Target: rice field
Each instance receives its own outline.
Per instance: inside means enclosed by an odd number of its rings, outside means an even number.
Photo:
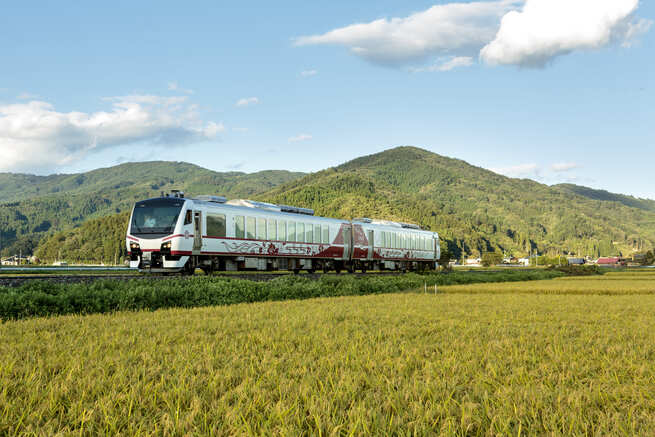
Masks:
[[[655,282],[655,274],[617,273],[595,278],[569,278],[535,282],[439,287],[439,293],[413,292],[242,304],[228,306],[29,319],[2,323],[0,332],[0,435],[399,435],[653,435],[655,428],[655,300],[647,282]]]
[[[655,272],[611,272],[600,276],[581,276],[563,277],[550,280],[542,280],[527,282],[484,284],[443,286],[441,290],[448,293],[487,294],[527,293],[544,294],[579,294],[622,295],[655,294]]]

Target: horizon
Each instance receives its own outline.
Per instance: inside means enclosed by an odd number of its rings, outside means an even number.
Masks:
[[[507,176],[552,185],[568,183],[655,201],[655,188],[649,177],[655,154],[653,126],[655,90],[652,28],[655,6],[634,0],[616,0],[601,3],[585,0],[418,1],[409,5],[386,1],[353,4],[342,0],[327,5],[292,2],[279,7],[256,5],[261,14],[252,15],[252,4],[216,5],[210,2],[189,6],[163,1],[154,8],[145,4],[39,5],[40,15],[29,2],[9,5],[0,21],[5,61],[0,79],[0,172],[31,174],[75,174],[127,162],[156,160],[188,162],[218,172],[240,171],[248,173],[278,169],[311,173],[406,143]]]

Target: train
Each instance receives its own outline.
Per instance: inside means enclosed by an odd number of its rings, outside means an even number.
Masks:
[[[224,196],[204,195],[187,198],[182,191],[173,190],[171,193],[136,202],[132,210],[126,236],[126,245],[131,267],[143,272],[193,274],[198,268],[208,274],[214,271],[257,270],[261,271],[286,270],[296,273],[322,271],[348,272],[376,270],[414,271],[435,270],[440,256],[439,235],[414,224],[366,218],[347,220],[316,216],[312,209],[241,199],[229,200]]]

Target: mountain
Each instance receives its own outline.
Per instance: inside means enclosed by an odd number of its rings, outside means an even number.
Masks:
[[[179,189],[197,194],[222,192],[231,197],[250,197],[269,190],[278,185],[305,175],[286,171],[265,171],[249,174],[239,172],[217,173],[189,163],[153,161],[155,162],[129,163],[79,174],[43,176],[4,173],[0,174],[0,244],[4,255],[18,252],[31,253],[43,236],[78,226],[87,219],[100,217],[129,210],[136,200],[157,196],[162,191],[168,192],[172,189]]]
[[[552,187],[561,191],[579,195],[590,199],[614,202],[618,202],[629,207],[641,209],[647,211],[655,212],[655,200],[637,198],[633,196],[612,193],[604,190],[599,190],[572,184],[559,184]]]
[[[173,188],[183,189],[191,194],[220,194],[231,198],[242,197],[312,208],[320,215],[345,218],[363,217],[382,218],[416,223],[440,233],[444,244],[455,254],[477,255],[491,250],[524,255],[536,251],[553,254],[561,252],[595,256],[650,250],[655,246],[655,202],[571,185],[548,186],[531,180],[509,178],[455,159],[442,156],[414,147],[399,147],[376,154],[355,159],[342,165],[310,174],[282,172],[238,173],[217,173],[185,163],[160,162],[127,164],[78,175],[57,176],[47,182],[35,178],[35,187],[26,188],[23,200],[17,188],[0,188],[0,196],[13,196],[14,201],[0,207],[0,227],[3,231],[3,241],[9,233],[6,223],[19,224],[23,240],[49,235],[49,239],[42,242],[40,252],[52,258],[56,248],[65,245],[71,259],[108,261],[116,256],[113,242],[108,249],[92,249],[101,240],[95,234],[105,227],[118,235],[124,218],[111,217],[112,213],[129,210],[133,202]],[[99,220],[85,227],[79,224],[90,218]],[[19,175],[24,182],[30,176]],[[51,190],[51,194],[43,195],[44,190]]]
[[[556,253],[561,250],[571,253],[599,256],[652,248],[655,241],[655,213],[650,208],[651,203],[620,195],[591,196],[591,191],[574,190],[566,186],[551,187],[531,180],[509,178],[455,159],[445,157],[414,147],[401,147],[362,157],[341,165],[291,181],[259,196],[262,200],[314,208],[318,214],[346,218],[366,216],[413,222],[439,232],[453,253],[478,254],[489,251],[504,251],[523,256],[534,251]]]

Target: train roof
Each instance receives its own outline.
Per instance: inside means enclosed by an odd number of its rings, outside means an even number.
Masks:
[[[327,220],[340,223],[347,223],[348,220],[313,215],[314,210],[284,205],[278,205],[262,202],[254,201],[243,199],[236,199],[224,202],[216,202],[208,201],[196,198],[186,198],[196,204],[201,204],[207,207],[237,211],[244,215],[270,215],[283,216],[288,219],[299,221]],[[312,214],[299,212],[291,212],[295,210],[300,210],[311,211]]]

